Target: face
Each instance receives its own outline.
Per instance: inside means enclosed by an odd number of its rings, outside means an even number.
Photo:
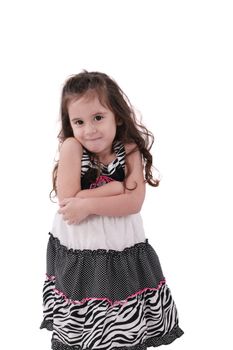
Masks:
[[[85,95],[77,100],[73,100],[69,103],[68,108],[68,112],[72,129],[73,129],[74,136],[85,148],[99,156],[99,158],[105,159],[111,154],[112,144],[116,134],[116,130],[117,126],[115,117],[112,111],[108,109],[108,107],[103,106],[96,95],[90,96]]]

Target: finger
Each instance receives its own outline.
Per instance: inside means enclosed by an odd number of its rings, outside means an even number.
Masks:
[[[62,200],[59,204],[61,206],[63,206],[70,202],[70,200],[73,198],[66,198]]]
[[[68,224],[73,225],[78,224],[78,220],[74,219],[69,219]]]
[[[60,207],[64,207],[66,204],[64,204],[60,203],[59,205]]]
[[[67,223],[70,225],[74,224],[75,222],[71,220],[70,219]]]
[[[62,209],[61,207],[58,211],[59,214],[65,214],[65,211],[64,206]]]

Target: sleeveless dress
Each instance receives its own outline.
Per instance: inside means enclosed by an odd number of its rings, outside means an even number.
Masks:
[[[40,328],[46,328],[52,332],[52,349],[57,350],[114,350],[143,350],[165,344],[170,344],[184,333],[178,324],[178,312],[162,271],[159,259],[155,251],[146,238],[140,213],[117,217],[92,215],[87,218],[77,225],[68,225],[63,219],[61,214],[56,213],[53,222],[47,248],[47,269],[43,292],[43,321]],[[103,185],[110,181],[123,181],[125,174],[125,148],[121,142],[115,141],[113,145],[116,157],[108,166],[101,164],[101,175],[96,179],[90,181],[90,174],[96,167],[96,163],[90,159],[88,152],[83,148],[81,175],[81,189],[94,188]]]

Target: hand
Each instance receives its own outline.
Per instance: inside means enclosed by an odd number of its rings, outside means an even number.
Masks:
[[[87,199],[83,199],[75,197],[71,197],[73,198],[66,198],[60,202],[60,208],[58,211],[58,213],[63,215],[63,219],[69,224],[78,224],[82,221],[88,216],[90,215],[87,204]]]

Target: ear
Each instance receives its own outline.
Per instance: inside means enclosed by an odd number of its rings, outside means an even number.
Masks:
[[[116,124],[118,125],[118,126],[123,124],[123,121],[121,120],[117,120]]]

